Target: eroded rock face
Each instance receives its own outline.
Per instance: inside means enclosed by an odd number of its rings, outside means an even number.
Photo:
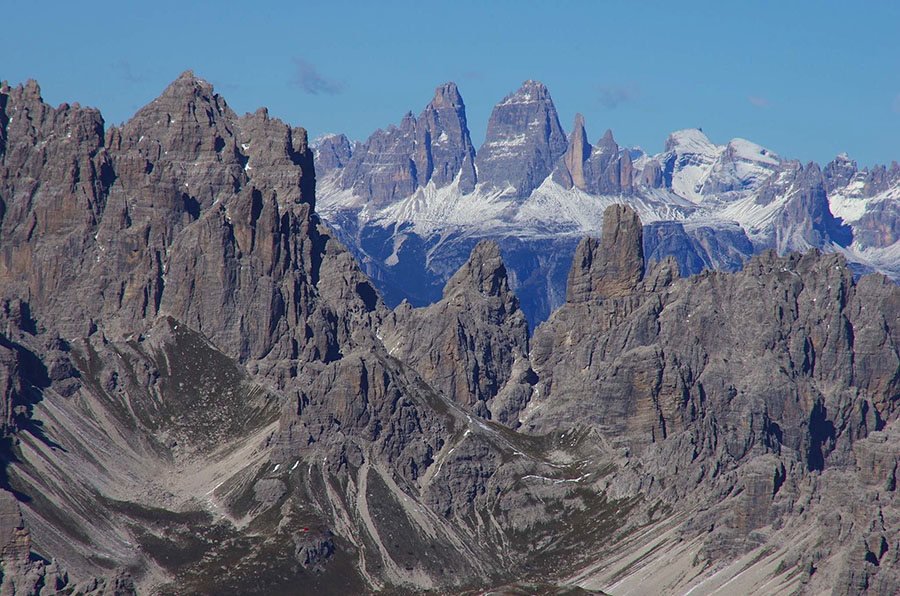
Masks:
[[[593,452],[591,448],[515,436],[484,420],[507,379],[527,376],[528,332],[495,244],[480,245],[435,310],[453,329],[432,325],[435,351],[410,352],[409,363],[390,353],[379,337],[403,333],[423,343],[429,336],[412,325],[418,315],[390,314],[357,263],[315,217],[313,160],[303,131],[269,118],[264,110],[238,118],[207,83],[187,72],[127,124],[106,131],[96,111],[43,105],[35,84],[2,93],[4,113],[3,195],[0,381],[3,392],[3,498],[18,494],[22,502],[2,509],[3,548],[22,557],[4,559],[4,589],[117,593],[138,591],[267,593],[289,590],[346,594],[391,586],[442,591],[500,581],[531,561],[536,543],[549,541],[555,522],[588,505],[619,528],[603,498],[582,495],[557,466],[560,450]],[[433,103],[432,124],[461,108],[449,87]],[[574,530],[568,540],[546,552],[570,565],[580,551]],[[542,495],[538,503],[516,488],[524,483]],[[21,131],[12,127],[23,112],[34,115]],[[50,554],[56,561],[38,562],[25,550]],[[509,547],[505,531],[529,536]],[[459,357],[460,367],[442,357],[452,348]],[[67,218],[57,218],[50,205],[68,208]],[[443,171],[434,152],[435,177]]]
[[[641,222],[634,210],[629,207],[617,204],[608,208],[604,214],[604,223],[601,239],[585,238],[577,247],[567,284],[567,302],[574,303],[596,301],[606,298],[626,296],[635,291],[644,274],[643,239]]]
[[[392,330],[384,337],[392,355],[409,364],[432,386],[456,402],[471,407],[480,415],[489,417],[493,399],[508,380],[517,361],[526,358],[528,351],[528,326],[515,296],[510,290],[506,272],[497,243],[482,240],[473,250],[468,261],[450,280],[444,288],[442,300],[429,307],[414,309],[405,304],[397,308]]]
[[[553,175],[554,180],[567,188],[575,187],[591,194],[610,195],[631,195],[634,189],[634,168],[629,150],[621,151],[614,139],[611,130],[607,130],[602,138],[593,146],[588,142],[583,116],[577,113],[572,132],[569,137],[567,150],[563,158],[557,165]]]
[[[464,103],[454,82],[449,82],[435,89],[435,96],[418,118],[416,145],[414,160],[416,164],[417,176],[420,185],[425,186],[429,181],[433,181],[438,189],[453,182],[456,177],[460,175],[460,189],[465,193],[473,191],[476,180],[474,162],[476,152],[469,136]]]
[[[690,548],[698,578],[758,548],[749,575],[789,590],[894,593],[900,588],[896,420],[900,378],[900,290],[880,275],[854,280],[839,255],[761,253],[736,274],[709,273],[681,280],[674,258],[645,268],[641,222],[632,208],[609,207],[600,240],[583,240],[569,272],[567,300],[531,338],[496,243],[479,242],[434,305],[389,311],[356,262],[315,216],[313,159],[303,131],[270,118],[264,110],[238,118],[208,84],[187,72],[124,126],[105,130],[98,112],[74,106],[46,107],[35,83],[0,92],[0,198],[4,207],[0,231],[0,537],[4,593],[285,592],[354,594],[380,590],[466,592],[473,587],[576,577],[579,585],[609,587],[597,577],[622,555],[657,544],[646,560],[672,561],[667,548]],[[415,153],[390,183],[406,184],[405,172],[427,171],[436,185],[466,170],[466,151],[442,153],[436,139],[462,119],[458,94],[444,85],[420,118],[407,121],[404,134],[431,136],[430,152]],[[815,167],[785,166],[782,181],[793,202],[783,213],[793,222],[790,244],[837,224],[817,208],[828,177]],[[549,97],[534,83],[504,109],[505,119],[550,114]],[[586,185],[594,155],[618,159],[619,186],[628,161],[609,134],[581,162]],[[679,151],[700,137],[687,133],[670,147],[688,169],[704,147]],[[686,582],[660,590],[683,593],[694,585]],[[335,141],[335,164],[348,155]],[[576,185],[576,159],[565,169]],[[553,148],[552,131],[539,144]]]
[[[379,206],[404,198],[432,182],[439,188],[446,186],[459,177],[460,188],[464,193],[473,190],[476,180],[474,163],[475,151],[469,136],[464,103],[455,84],[450,82],[438,87],[432,100],[417,118],[410,112],[405,115],[399,127],[391,126],[386,130],[379,130],[372,134],[366,142],[353,149],[352,156],[339,137],[327,140],[319,150],[322,172],[339,171],[341,188],[350,189],[358,196]]]
[[[348,138],[343,134],[331,135],[323,139],[317,140],[317,145],[315,149],[315,161],[317,174],[322,177],[332,170],[338,170],[346,166],[349,162],[353,152],[353,146]]]
[[[871,528],[872,514],[855,506],[874,490],[893,502],[896,467],[895,445],[878,430],[896,415],[900,357],[897,350],[900,328],[891,323],[900,313],[900,290],[880,275],[865,276],[857,283],[838,255],[805,254],[779,257],[771,250],[753,258],[739,274],[710,273],[679,280],[672,261],[652,267],[644,279],[629,276],[629,291],[616,294],[595,290],[608,276],[592,275],[603,255],[603,242],[584,241],[571,271],[569,301],[534,332],[530,362],[539,381],[519,386],[531,396],[518,419],[534,433],[590,420],[634,460],[634,479],[625,482],[631,463],[611,483],[625,494],[639,488],[670,502],[705,502],[712,508],[689,529],[711,524],[701,555],[716,560],[765,545],[771,532],[790,527],[801,533],[808,518],[795,510],[797,500],[822,502],[807,515],[840,515],[844,523]],[[836,542],[816,555],[830,571],[810,580],[812,585],[839,585],[851,593],[865,586],[894,586],[898,571],[871,564],[861,574],[852,557],[873,559],[855,540],[873,541],[842,526],[834,532],[812,525],[820,540]],[[621,210],[612,210],[604,223],[604,237],[610,222],[627,229]],[[878,522],[878,536],[897,536],[900,526]],[[845,484],[841,492],[829,492],[834,482]],[[837,573],[844,560],[853,573]]]
[[[105,131],[98,112],[65,104],[54,110],[42,102],[36,82],[14,89],[3,86],[4,152],[0,159],[0,195],[6,208],[0,229],[1,332],[4,489],[13,489],[26,500],[23,513],[35,549],[60,558],[69,576],[67,586],[111,592],[122,581],[92,579],[111,567],[129,567],[141,575],[161,565],[144,537],[127,532],[135,511],[124,514],[115,503],[124,500],[138,507],[169,507],[181,489],[163,479],[174,461],[198,463],[227,439],[237,445],[277,419],[278,405],[271,388],[293,385],[355,346],[375,342],[370,323],[388,312],[347,251],[330,237],[313,212],[315,179],[305,131],[269,118],[264,109],[239,119],[210,85],[187,71],[124,126]],[[120,534],[149,549],[122,547]],[[93,558],[104,556],[110,562],[100,570]],[[94,519],[113,519],[112,524],[95,524]],[[77,504],[91,502],[90,511]]]
[[[803,251],[815,246],[821,246],[823,242],[830,242],[842,246],[848,245],[852,240],[852,230],[831,213],[825,188],[825,179],[818,165],[811,163],[803,166],[797,161],[783,163],[779,168],[779,175],[773,176],[762,185],[756,202],[761,205],[767,204],[779,196],[789,197],[774,227],[774,238],[777,250],[782,253],[792,250]]]
[[[566,152],[567,142],[548,90],[542,83],[528,79],[516,92],[510,94],[494,107],[487,128],[485,142],[477,153],[476,162],[480,182],[486,183],[489,187],[502,190],[509,186],[513,187],[516,198],[525,199],[550,174],[557,161]]]

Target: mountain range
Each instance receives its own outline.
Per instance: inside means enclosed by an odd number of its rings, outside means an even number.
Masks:
[[[107,126],[98,110],[74,104],[47,105],[35,80],[0,91],[0,594],[662,594],[769,593],[896,594],[900,589],[900,503],[895,502],[900,451],[900,288],[880,272],[858,276],[846,259],[870,229],[873,244],[890,242],[889,210],[896,168],[859,173],[847,159],[821,169],[786,161],[742,141],[718,149],[695,131],[674,134],[662,157],[618,149],[611,136],[591,147],[584,133],[563,136],[545,88],[531,81],[497,106],[484,148],[474,152],[456,87],[442,86],[425,112],[358,145],[334,136],[311,148],[304,129],[285,124],[262,109],[239,117],[209,83],[187,71],[121,126]],[[730,256],[735,271],[706,270],[685,276],[684,254],[662,246],[691,246],[697,259]],[[337,238],[375,238],[393,251],[378,263]],[[419,307],[399,295],[446,277],[435,300]],[[838,195],[867,208],[848,224],[835,216]],[[743,213],[741,223],[697,224],[708,213]],[[429,215],[380,228],[380,214]],[[598,233],[577,239],[576,214]],[[454,271],[446,255],[471,247]],[[392,282],[400,299],[393,311],[385,300]],[[538,304],[549,308],[560,303],[537,325]]]
[[[463,102],[455,83],[442,84],[418,118],[408,112],[399,126],[377,131],[364,142],[352,142],[343,135],[328,135],[313,142],[319,184],[319,212],[360,261],[392,307],[404,299],[419,307],[437,300],[443,285],[481,238],[497,240],[510,269],[511,285],[522,297],[522,307],[533,327],[563,303],[568,265],[581,236],[600,233],[604,208],[616,202],[632,205],[645,224],[645,253],[652,262],[674,255],[683,276],[709,269],[737,271],[750,256],[772,247],[780,254],[817,248],[826,252],[840,252],[858,274],[875,271],[900,279],[900,231],[897,227],[900,192],[900,164],[862,169],[844,153],[824,167],[786,159],[766,148],[741,138],[716,146],[697,128],[669,134],[662,154],[648,155],[639,148],[619,146],[609,129],[592,145],[582,115],[577,115],[568,137],[562,128],[549,92],[543,84],[529,80],[494,106],[482,147],[476,152],[470,139]]]

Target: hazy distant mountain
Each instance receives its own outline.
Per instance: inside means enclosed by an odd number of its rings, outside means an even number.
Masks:
[[[424,112],[359,144],[337,135],[318,144],[319,185],[305,131],[269,117],[265,109],[238,117],[211,86],[188,70],[124,125],[107,127],[96,109],[44,103],[35,81],[0,91],[0,594],[397,594],[772,593],[897,594],[900,590],[900,503],[895,502],[900,445],[900,288],[878,273],[855,280],[840,252],[865,252],[849,234],[871,234],[867,246],[887,258],[895,240],[891,208],[898,168],[860,172],[843,156],[825,168],[789,162],[745,141],[715,147],[698,131],[676,132],[658,157],[619,147],[610,133],[591,146],[579,119],[568,142],[557,125],[547,89],[530,81],[495,112],[494,151],[474,155],[456,87],[443,85]],[[398,294],[438,290],[434,304],[390,310],[363,267]],[[358,261],[315,214],[320,198],[356,249]],[[680,278],[679,262],[744,269]],[[517,138],[521,126],[528,159],[518,163],[496,143]],[[559,306],[530,334],[523,305],[538,313]],[[834,252],[779,255],[764,246],[788,249],[825,246]],[[852,231],[828,209],[837,196]]]
[[[380,130],[355,150],[340,136],[314,143],[319,179],[319,210],[361,262],[392,306],[406,299],[419,306],[438,300],[441,287],[482,237],[496,240],[510,269],[512,287],[522,295],[522,306],[532,324],[540,323],[563,301],[567,265],[581,236],[600,233],[603,209],[617,201],[635,207],[647,227],[645,251],[651,261],[674,255],[684,276],[709,268],[736,271],[749,256],[771,247],[782,253],[814,247],[843,254],[858,272],[878,270],[896,279],[900,274],[900,250],[894,246],[899,237],[893,217],[900,191],[900,165],[860,172],[844,155],[824,169],[784,159],[773,151],[741,138],[716,146],[699,130],[680,130],[668,136],[663,154],[647,155],[638,148],[620,147],[609,130],[592,145],[583,116],[577,115],[568,139],[562,131],[548,89],[538,82],[528,81],[493,109],[485,141],[475,156],[476,174],[461,165],[471,160],[471,144],[450,138],[447,164],[440,182],[385,173],[378,175],[338,164],[333,158],[335,141],[359,162],[373,162],[371,147],[383,142]],[[409,114],[399,128],[388,128],[392,138],[406,138],[403,151],[379,149],[378,159],[414,164],[427,142],[412,143]],[[401,191],[366,194],[378,186],[377,175],[408,181]],[[454,86],[453,121],[465,123],[465,107]]]

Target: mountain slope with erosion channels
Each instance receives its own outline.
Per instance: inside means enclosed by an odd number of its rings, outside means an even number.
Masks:
[[[571,262],[554,265],[563,283],[558,307],[529,333],[526,283],[502,258],[510,240],[472,242],[456,269],[433,277],[441,293],[428,307],[403,302],[392,311],[358,262],[317,216],[316,169],[306,133],[258,111],[239,117],[206,81],[187,71],[124,125],[107,127],[96,109],[44,103],[37,83],[0,87],[0,552],[3,594],[124,594],[605,593],[777,593],[892,594],[900,590],[900,508],[895,500],[900,442],[898,419],[900,289],[880,273],[855,279],[842,253],[738,250],[743,269],[682,277],[677,258],[660,258],[647,236],[674,238],[641,223],[652,203],[604,200],[594,225],[599,234],[576,241]],[[456,87],[443,86],[421,116],[370,141],[369,158],[345,139],[331,141],[330,163],[381,173],[363,187],[320,170],[326,188],[394,209],[398,197],[424,184],[424,198],[479,193],[484,172],[499,171],[483,214],[501,204],[529,213],[536,195],[560,202],[608,187],[635,194],[634,171],[653,184],[692,189],[684,213],[723,194],[760,183],[759,193],[722,201],[760,224],[747,243],[772,236],[779,250],[815,247],[814,238],[840,236],[843,224],[818,206],[824,194],[860,185],[855,165],[843,162],[822,172],[768,155],[749,161],[747,143],[711,149],[695,134],[677,136],[657,166],[618,149],[610,134],[593,150],[577,135],[566,142],[544,86],[531,81],[496,110],[489,155],[474,154]],[[506,150],[527,145],[530,160],[511,170]],[[889,192],[891,173],[884,171],[861,196]],[[390,147],[413,150],[415,167],[391,157]],[[689,241],[713,243],[721,236],[694,228]],[[428,252],[428,239],[408,237],[409,250]],[[873,234],[888,244],[891,232],[882,220]],[[518,141],[517,125],[539,127]]]

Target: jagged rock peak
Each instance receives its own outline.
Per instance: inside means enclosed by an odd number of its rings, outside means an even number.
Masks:
[[[615,204],[607,208],[604,214],[603,230],[599,241],[587,236],[577,247],[567,282],[567,302],[576,303],[630,295],[643,277],[644,265],[642,224],[638,215],[630,206]]]
[[[846,152],[842,152],[833,160],[825,166],[823,171],[826,181],[826,185],[828,192],[844,187],[849,183],[858,170],[857,164]]]
[[[402,130],[407,130],[415,128],[416,120],[415,116],[410,109],[403,117],[401,121],[400,128]],[[393,125],[388,129],[390,129]]]
[[[665,152],[674,151],[680,153],[708,153],[716,151],[716,147],[702,131],[701,129],[686,129],[672,132],[667,138],[665,142]]]
[[[505,97],[498,105],[506,105],[528,103],[548,102],[552,103],[549,91],[545,85],[539,81],[530,79],[523,82],[519,89]]]
[[[0,80],[0,94],[8,95],[13,89],[17,90],[23,97],[42,101],[40,84],[34,79],[29,78],[24,85],[21,82],[14,88],[10,86],[9,81],[5,80]]]
[[[457,85],[451,81],[439,86],[435,89],[435,93],[430,105],[434,108],[454,108],[464,106],[463,100],[458,90]]]
[[[607,129],[602,137],[598,141],[596,144],[597,151],[602,154],[605,154],[605,161],[611,160],[617,157],[619,149],[618,145],[614,139],[611,129]]]
[[[201,78],[196,77],[192,69],[188,69],[183,72],[171,83],[167,87],[163,92],[161,96],[166,98],[175,97],[187,98],[188,97],[211,97],[214,93],[212,84]]]
[[[550,174],[560,157],[566,153],[567,141],[548,90],[543,84],[529,79],[516,91],[508,95],[495,106],[489,119],[484,143],[476,156],[476,160],[479,182],[487,183],[488,187],[502,190],[511,189],[517,198],[524,199]]]
[[[345,167],[352,157],[353,151],[353,146],[348,138],[343,134],[329,134],[315,139],[312,144],[315,152],[316,166],[317,175],[323,175],[331,170],[338,169]]]
[[[506,268],[502,260],[499,247],[494,240],[481,240],[473,249],[468,260],[446,284],[443,294],[445,298],[460,290],[472,289],[489,296],[503,297],[510,292]]]
[[[587,190],[584,163],[590,156],[592,148],[587,137],[584,118],[582,114],[576,112],[572,131],[569,136],[568,147],[563,160],[563,168],[558,168],[554,175],[556,180],[567,188],[576,187],[583,190]]]
[[[419,116],[417,123],[414,156],[418,185],[425,186],[432,180],[438,188],[448,185],[458,176],[460,189],[465,193],[471,192],[475,187],[476,177],[474,164],[475,152],[468,130],[464,102],[455,83],[448,82],[436,88],[434,97]]]
[[[42,101],[41,89],[39,83],[35,79],[29,78],[26,82],[24,86],[24,97],[34,99],[38,101]]]

